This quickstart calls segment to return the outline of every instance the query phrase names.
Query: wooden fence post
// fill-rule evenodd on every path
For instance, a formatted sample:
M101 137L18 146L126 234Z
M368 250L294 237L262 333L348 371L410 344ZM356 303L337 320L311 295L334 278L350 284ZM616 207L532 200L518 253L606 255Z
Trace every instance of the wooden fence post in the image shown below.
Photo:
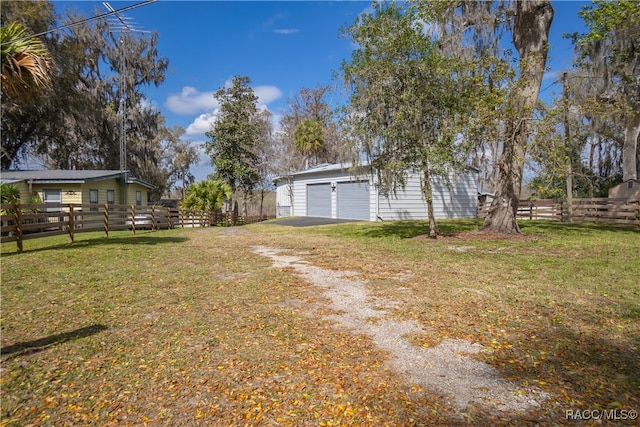
M639 199L635 201L636 211L636 222L635 226L636 228L640 228L640 199Z
M132 234L135 234L135 207L136 206L132 205L130 207L130 214L131 226Z
M151 229L153 231L155 231L155 223L156 225L155 216L155 206L152 206L151 209L151 222L152 220Z
M74 230L75 226L74 219L74 209L73 204L69 204L69 231L70 243L74 243Z
M19 252L23 252L22 226L21 209L19 204L14 204L14 214L16 225L17 248Z
M533 218L533 211L534 205L533 201L530 200L529 203L529 220L532 220ZM536 209L536 217L537 215L537 207ZM537 217L536 218L537 220Z
M105 203L104 208L104 226L103 226L105 234L105 237L108 237L109 231L109 208L107 203Z

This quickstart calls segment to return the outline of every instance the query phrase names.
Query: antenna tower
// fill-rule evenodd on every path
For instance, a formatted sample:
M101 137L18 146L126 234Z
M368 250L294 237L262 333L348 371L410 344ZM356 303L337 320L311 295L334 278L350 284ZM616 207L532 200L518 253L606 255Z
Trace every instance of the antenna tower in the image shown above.
M114 30L119 33L119 43L121 59L120 64L118 88L119 96L119 105L118 112L120 117L119 154L120 155L119 162L120 172L122 177L123 187L122 199L123 204L127 204L127 196L126 192L128 179L127 160L126 117L126 103L127 93L126 76L127 72L126 55L126 48L125 44L126 38L122 34L129 34L133 32L145 33L149 32L134 27L130 18L117 11L107 2L102 2L105 7L115 18L112 23Z

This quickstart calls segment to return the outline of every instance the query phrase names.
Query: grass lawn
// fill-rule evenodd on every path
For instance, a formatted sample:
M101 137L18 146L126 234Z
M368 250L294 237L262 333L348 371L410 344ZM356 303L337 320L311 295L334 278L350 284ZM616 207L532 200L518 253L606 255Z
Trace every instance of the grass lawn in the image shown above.
M626 228L531 221L520 222L525 235L510 239L477 234L478 220L440 221L444 236L434 241L423 237L429 226L422 222L355 223L297 229L264 222L244 227L127 232L77 234L71 246L64 236L26 241L24 253L15 253L15 243L2 244L1 273L2 321L1 425L206 425L485 425L577 425L565 416L567 410L640 410L640 232ZM335 327L326 315L331 314L321 291L286 268L272 268L270 261L251 250L260 245L287 249L317 267L354 271L366 281L370 296L396 302L387 312L399 320L416 320L426 332L405 337L417 346L434 347L444 339L459 338L483 345L485 350L474 356L494 367L504 377L525 387L534 386L552 396L544 408L529 414L494 414L479 406L469 409L462 420L447 403L445 397L403 379L384 362L389 357L366 336ZM612 421L616 426L640 422L629 419Z

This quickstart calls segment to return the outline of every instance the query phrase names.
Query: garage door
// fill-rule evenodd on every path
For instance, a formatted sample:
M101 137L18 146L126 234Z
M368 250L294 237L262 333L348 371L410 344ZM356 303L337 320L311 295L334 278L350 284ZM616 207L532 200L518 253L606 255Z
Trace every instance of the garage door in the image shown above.
M370 197L369 184L366 180L361 182L348 182L338 183L337 187L338 211L338 218L353 219L370 220Z
M307 184L307 216L322 217L331 217L331 188L329 183L323 183L321 184Z

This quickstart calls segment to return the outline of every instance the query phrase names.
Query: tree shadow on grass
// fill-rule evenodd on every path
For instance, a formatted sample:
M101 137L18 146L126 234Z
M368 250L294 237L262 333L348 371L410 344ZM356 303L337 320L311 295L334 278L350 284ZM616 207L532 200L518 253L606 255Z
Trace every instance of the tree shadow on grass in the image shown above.
M624 225L585 223L564 223L557 221L551 221L537 220L529 221L519 220L518 224L524 233L530 235L542 235L546 234L557 235L564 235L577 233L582 234L600 234L604 232L613 232L635 234L640 234L640 229ZM429 234L429 225L427 220L402 220L378 223L370 227L364 226L345 233L360 236L376 238L395 237L403 239L412 238ZM478 232L482 226L482 219L455 219L453 220L437 220L439 235L444 237L457 235L459 233Z
M154 245L184 243L190 239L185 237L167 236L159 236L155 234L151 235L141 235L119 236L92 238L84 240L77 240L73 243L65 243L31 249L28 248L28 243L26 243L23 252L13 252L3 253L2 256L13 256L28 252L33 253L52 250L60 250L75 249L87 247L110 245Z
M55 345L74 340L87 337L101 332L108 329L108 327L100 324L96 324L63 333L52 335L35 340L30 341L20 342L0 348L0 353L5 361L18 357L36 353L44 350Z
M429 223L425 220L402 220L398 221L384 222L376 225L371 228L363 228L359 234L368 237L378 238L391 237L397 237L403 239L429 234ZM462 219L460 220L441 220L437 222L438 232L443 235L448 235L463 232L476 231L481 224L480 220L472 219Z
M581 222L574 222L570 223L558 221L532 220L519 220L518 224L522 231L537 233L563 234L580 233L584 234L606 232L621 232L633 234L633 233L640 234L640 228L630 225L623 225L599 223Z
M588 406L600 405L606 408L614 402L620 402L626 408L634 408L640 401L637 392L640 386L640 339L636 336L625 342L611 337L581 332L563 325L549 328L538 333L534 344L527 351L547 355L523 370L510 363L505 363L500 369L506 377L515 377L533 384L539 379L548 379L567 386L571 391L568 395L577 401L586 401L584 404ZM513 356L509 354L503 354L506 359ZM530 337L522 337L523 341ZM592 399L591 403L585 400ZM593 390L598 392L595 396Z

